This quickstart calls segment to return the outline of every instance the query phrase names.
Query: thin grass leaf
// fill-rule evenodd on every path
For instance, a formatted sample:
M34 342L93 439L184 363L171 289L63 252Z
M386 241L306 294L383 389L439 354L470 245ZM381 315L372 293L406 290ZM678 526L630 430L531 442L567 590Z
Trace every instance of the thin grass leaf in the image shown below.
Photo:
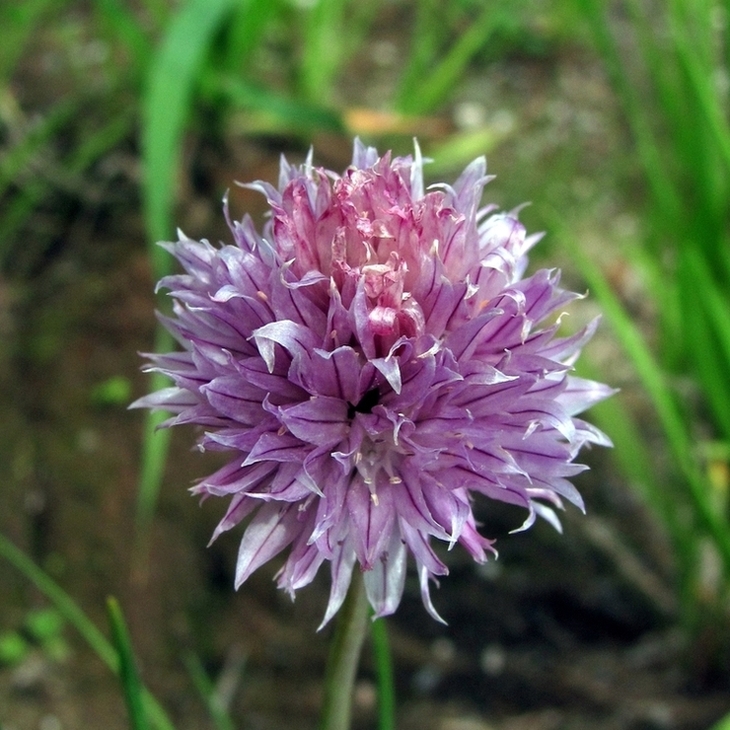
M112 645L90 620L72 598L24 553L0 532L0 555L12 565L40 590L51 602L66 621L74 627L98 657L116 674L119 670L119 659L117 653ZM143 689L145 709L157 730L175 730L162 707L147 689Z
M87 169L111 150L115 148L126 138L130 135L135 119L134 110L128 109L121 111L117 111L105 126L97 131L88 134L81 143L75 149L72 157L67 164L68 169L73 175L78 175Z
M345 43L350 41L349 33L345 33L344 20L344 13L347 0L316 0L311 6L304 11L303 18L302 38L303 42L302 55L299 68L302 97L310 101L322 100L326 103L332 99L332 82L341 65Z
M342 62L355 55L355 53L367 40L382 4L382 0L374 0L370 2L350 2L346 12L344 31L348 41L345 47L345 56Z
M677 154L666 155L666 147L671 147L683 160L683 168L691 170L698 167L698 150L697 119L692 115L686 114L687 91L685 81L678 67L675 50L672 44L665 42L664 36L668 31L664 26L665 19L648 13L646 5L636 0L631 0L627 4L632 29L636 34L635 47L642 60L647 73L645 78L629 67L624 54L615 70L613 79L615 86L619 76L625 80L626 89L620 88L626 112L636 136L647 128L654 139L654 144L660 147L660 168L650 170L646 168L648 155L643 158L646 174L655 176L654 187L656 191L659 174L664 175L673 186L678 180ZM672 218L667 224L670 230L676 229L683 219ZM661 120L669 121L665 128L659 129ZM666 135L670 141L658 138L659 134ZM631 92L635 99L628 99L627 91ZM679 208L674 212L682 214ZM644 119L637 118L640 113Z
M659 345L659 360L669 372L676 370L680 361L684 358L684 347L682 341L682 303L678 297L676 287L667 285L667 268L648 246L638 238L633 237L620 247L620 257L625 260L629 270L637 277L660 316L658 324L660 328Z
M107 125L86 137L82 143L74 149L69 157L58 164L58 168L63 169L63 176L50 179L29 175L30 180L11 200L0 217L0 267L6 268L10 259L15 253L11 243L39 205L53 190L54 186L80 175L130 133L133 122L133 111L129 110L113 116ZM46 141L46 132L58 133L74 114L78 113L78 107L74 105L57 110L58 117L54 116L50 130L45 130L30 148L12 162L7 159L0 173L0 194L11 173L16 173L15 183L20 184L17 176L20 164L29 165L41 153L42 141ZM41 240L37 239L32 247L25 246L23 252L24 268L30 268L45 250Z
M412 87L407 94L399 99L398 110L408 114L423 114L431 111L444 101L454 89L469 63L479 50L485 46L497 28L501 25L504 6L500 3L486 3L482 13L456 42L435 68L420 77L420 83Z
M662 14L649 13L647 6L638 0L630 0L625 4L630 20L630 27L636 34L636 48L648 72L648 79L662 106L666 117L680 120L679 112L682 108L681 79L677 67L673 44L667 41L668 28L665 27L666 19ZM621 73L627 76L627 82L631 83L626 55L621 60ZM638 89L640 84L635 80L633 85Z
M710 730L730 730L730 713L722 719L711 727Z
M0 26L3 40L0 46L0 80L5 80L15 67L22 54L29 39L48 8L52 5L56 10L67 3L59 3L52 0L27 0L21 3L0 3Z
M688 247L682 250L679 269L680 287L685 303L684 312L686 319L685 335L688 351L692 354L704 393L716 420L726 439L730 440L730 357L730 302L718 289L713 276L697 247Z
M632 265L642 258L651 272L649 294L653 297L660 325L658 346L665 368L682 376L691 373L703 406L709 409L709 419L719 434L730 439L730 298L730 248L727 231L730 194L730 135L726 91L717 79L728 64L721 51L728 48L717 21L717 7L709 0L676 0L651 8L639 0L629 0L623 5L628 11L628 30L622 27L620 43L612 32L605 6L596 0L579 0L622 102L652 196L645 221L646 241L627 256ZM684 527L690 531L684 544L676 544L684 625L692 634L702 629L703 617L698 598L698 569L708 534L723 563L724 573L717 595L726 594L730 583L729 549L730 519L719 503L709 474L701 468L702 448L689 422L681 422L693 410L680 402L678 393L652 385L651 375L634 353L633 359L658 412L675 462L684 478L681 490L670 496L692 520ZM665 391L674 406L661 408L661 389ZM633 53L627 53L627 36L633 41Z
M137 18L128 5L119 0L97 0L94 6L101 20L100 24L114 40L120 41L127 49L130 62L134 67L135 75L140 75L147 67L151 58L153 50L152 44Z
M630 358L651 400L667 439L672 454L684 478L693 509L698 521L713 539L721 556L725 575L730 577L730 530L726 520L714 508L705 482L699 470L693 454L694 443L672 393L666 383L663 375L638 329L627 313L599 268L586 254L565 229L561 228L559 234L602 307L605 314L625 351Z
M191 110L193 94L206 53L209 49L215 34L226 16L238 5L238 0L187 0L169 24L159 51L153 60L143 104L142 149L143 147L145 220L150 241L164 240L172 234L172 215L176 192L182 142L185 125ZM151 255L156 280L160 278L169 270L169 255L156 246Z
M670 5L669 19L671 23L672 37L680 66L689 82L689 87L694 96L693 116L700 112L713 134L715 153L720 152L726 168L730 170L730 127L723 113L722 106L718 103L716 78L714 72L718 70L707 50L709 43L705 44L706 53L701 53L702 46L697 39L709 39L711 35L711 27L706 27L704 33L690 34L691 27L704 17L709 20L711 11L708 7L704 14L695 6L689 15L685 6L675 0Z
M198 656L191 652L185 655L185 664L192 681L207 709L216 730L235 730L235 724L221 702L216 692L216 688L206 672Z
M184 127L189 115L194 91L205 56L220 25L237 4L237 0L189 0L180 9L169 25L161 47L152 64L147 91L143 103L142 145L145 174L143 188L145 219L149 239L154 242L168 238L172 232L172 215L176 192ZM169 435L154 434L160 417L149 413L146 418L141 461L142 461L137 506L137 557L145 555L149 529L159 492L169 441ZM158 280L168 272L171 265L169 255L157 246L151 246L150 251L154 279ZM169 349L170 337L158 326L157 341L158 351Z
M311 103L331 104L333 100L334 82L337 75L343 68L347 59L352 56L362 43L379 7L379 3L374 0L367 2L351 2L347 0L316 0L303 12L301 38L302 44L301 57L297 68L301 97Z
M673 224L681 219L682 213L681 198L671 181L664 156L652 130L647 111L636 89L631 83L625 71L620 52L610 29L610 24L605 13L606 5L599 0L578 0L578 4L591 27L596 45L604 60L610 77L621 98L636 141L637 151L650 186L658 205Z
M612 456L619 464L622 472L628 479L632 487L640 492L646 503L665 527L679 554L686 554L693 539L690 529L679 519L677 504L667 489L666 485L658 481L655 465L650 457L652 450L623 400L620 394L591 407L591 419L598 427L607 432L614 444ZM589 360L583 357L577 369L579 375L594 380L604 376L592 364Z
M511 135L517 136L514 131L504 131L494 126L485 125L477 129L456 133L439 141L433 147L429 147L427 156L432 160L428 166L428 174L433 177L462 168L477 156L489 154L499 144Z
M682 190L683 203L676 209L669 210L662 202L652 209L650 226L662 249L695 247L702 250L716 272L716 281L730 281L730 252L725 235L730 168L726 153L718 155L718 149L730 151L730 133L716 82L717 64L710 6L706 3L690 7L681 0L672 0L662 16L649 15L644 4L633 0L627 4L637 37L637 44L649 72L650 92L655 89L659 103L659 119L664 121L662 133L669 133L662 149L665 168L658 170L654 164L646 172L651 176L665 176L678 192ZM678 296L675 287L666 286L667 274L665 269L661 288L663 304L673 297L681 310L693 306L693 298ZM616 81L632 88L626 65L621 62ZM673 338L666 337L674 349L685 347L677 329L673 329ZM632 118L638 112L646 113L646 103L639 110L627 105L627 114ZM666 320L667 307L659 306L660 315ZM608 33L604 22L600 32Z
M119 675L128 712L131 730L148 730L149 727L144 707L143 688L138 672L130 636L118 602L114 597L108 597L107 602L107 610L113 642L119 658Z
M221 76L211 74L204 83L204 90L207 94L221 96L225 99L226 103L233 107L261 113L264 127L267 119L272 129L280 130L284 129L301 133L311 133L317 131L325 131L344 133L345 126L339 114L318 104L302 102L261 87L255 84L233 76Z
M410 100L416 95L417 90L435 62L439 48L439 30L442 30L442 25L432 20L438 17L437 8L441 6L434 0L421 0L416 6L416 14L413 31L411 35L410 51L400 79L395 102L395 109L405 109Z
M58 104L39 122L30 130L23 140L14 145L0 158L0 197L4 195L10 185L17 182L18 176L28 165L31 161L39 156L47 142L65 126L78 112L78 104L68 100Z
M261 45L265 38L267 29L277 12L281 12L282 3L277 0L243 0L231 19L227 32L227 43L224 52L223 68L226 73L241 76L249 71L247 65L257 48Z
M9 562L39 589L53 604L66 621L75 627L82 637L91 648L107 666L114 670L117 662L117 657L116 653L105 637L87 617L74 601L39 567L0 532L0 555Z

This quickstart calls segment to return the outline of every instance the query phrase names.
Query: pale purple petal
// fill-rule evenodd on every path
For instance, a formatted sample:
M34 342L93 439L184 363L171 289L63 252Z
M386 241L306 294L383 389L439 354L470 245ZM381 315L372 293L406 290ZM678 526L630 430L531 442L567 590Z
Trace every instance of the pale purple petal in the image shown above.
M296 509L288 504L284 505L274 502L265 504L261 507L246 529L239 548L235 576L235 583L236 589L259 567L283 550L295 537L300 530L296 517Z
M394 613L400 602L405 582L406 570L406 547L397 531L393 531L386 550L375 563L372 569L365 571L363 575L367 597L374 610L374 618L379 618Z
M351 579L354 564L356 560L355 550L345 541L331 560L331 590L325 615L322 622L318 628L320 630L326 625L337 612L344 601Z

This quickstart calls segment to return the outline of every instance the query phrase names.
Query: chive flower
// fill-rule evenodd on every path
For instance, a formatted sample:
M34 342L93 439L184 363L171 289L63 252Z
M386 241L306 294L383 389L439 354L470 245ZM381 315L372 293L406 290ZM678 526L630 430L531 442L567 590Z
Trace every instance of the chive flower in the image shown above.
M401 600L409 560L415 564L425 609L440 621L429 594L429 582L449 571L432 546L433 539L464 548L479 564L495 553L493 542L478 532L471 504L486 499L516 504L528 511L523 530L539 516L560 528L555 512L565 500L583 509L581 497L568 479L587 468L573 461L584 443L611 445L604 433L575 416L613 392L607 386L571 375L572 364L597 325L595 321L574 335L560 336L560 312L579 295L559 288L559 271L544 269L526 277L527 253L541 235L527 235L516 211L507 214L480 202L488 179L485 158L474 160L454 183L424 188L420 150L407 157L382 156L356 139L352 164L341 174L313 166L311 154L301 167L282 160L278 187L259 181L248 186L265 194L272 213L260 234L248 215L234 222L223 205L234 243L218 246L185 238L164 244L186 271L159 281L173 299L174 316L160 318L184 348L180 352L148 355L148 369L169 375L174 384L132 404L173 413L164 425L193 424L203 428L200 449L230 452L231 462L192 488L193 494L228 498L228 507L212 539L245 521L235 572L236 589L261 565L288 549L276 581L293 596L327 563L332 578L323 626L341 607L355 567L363 572L367 595L377 617L393 613Z

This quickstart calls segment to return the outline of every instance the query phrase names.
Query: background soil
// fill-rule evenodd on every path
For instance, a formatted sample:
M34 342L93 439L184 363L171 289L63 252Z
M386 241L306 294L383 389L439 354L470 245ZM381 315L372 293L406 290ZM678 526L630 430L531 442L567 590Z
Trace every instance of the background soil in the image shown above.
M316 634L329 591L324 575L292 602L273 587L274 563L258 571L238 593L232 590L238 531L205 548L223 507L211 501L199 507L185 489L216 466L213 457L192 451L195 434L186 428L175 432L146 565L133 560L133 526L143 417L99 396L99 386L120 375L131 381L133 398L146 392L138 352L152 348L155 300L140 210L138 149L132 136L76 185L59 187L15 242L15 259L0 279L0 530L25 550L76 599L96 624L104 628L106 596L118 596L129 622L144 678L181 729L212 727L185 667L184 657L194 653L217 680L230 683L231 713L242 730L315 727L330 628ZM593 470L576 480L588 504L588 517L568 511L563 537L542 523L527 533L508 535L524 519L520 511L485 503L477 506L485 535L498 538L499 560L477 569L458 549L444 557L451 569L433 598L449 626L438 625L425 614L413 575L398 613L388 621L396 669L401 730L704 730L730 709L730 679L711 633L690 646L679 628L667 544L634 492L616 474L608 454L595 451L585 457ZM508 208L531 196L539 209L539 182L570 165L574 174L545 191L550 206L559 200L600 257L607 242L631 229L631 172L612 155L626 143L605 81L589 58L564 49L540 59L509 58L470 78L440 125L449 130L472 99L495 125L511 129L490 156L490 167L501 175L486 193ZM16 665L0 667L0 726L5 730L117 729L128 726L117 681L68 627L69 656L56 661L38 647ZM284 136L229 134L214 140L191 136L178 221L190 236L227 239L218 201L234 180L276 179L279 153L300 159L309 143ZM46 601L4 562L0 566L0 630L18 629L28 612ZM59 93L55 74L38 70L31 57L14 82L25 108L41 108ZM624 396L647 408L605 332L589 346L594 361L608 365ZM375 727L375 691L370 654L366 646L356 696L357 728ZM317 162L338 170L348 164L350 139L323 135L314 140ZM262 213L261 199L232 187L234 211ZM543 249L565 267L569 286L583 287L553 242ZM616 261L616 277L627 298L635 295L634 282ZM593 315L591 303L577 305L578 319ZM523 217L534 231L541 214L528 211ZM637 316L652 324L638 301Z

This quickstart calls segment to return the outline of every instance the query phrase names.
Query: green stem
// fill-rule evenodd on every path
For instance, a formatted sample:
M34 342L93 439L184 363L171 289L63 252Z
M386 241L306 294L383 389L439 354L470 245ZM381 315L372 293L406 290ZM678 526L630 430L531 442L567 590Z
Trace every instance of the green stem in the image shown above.
M392 660L389 645L386 620L381 618L373 622L371 628L371 636L376 669L378 689L378 700L379 730L395 730L395 695Z
M364 581L360 572L356 568L344 603L338 614L337 625L330 653L325 679L323 707L319 730L349 730L350 726L353 688L369 613Z

